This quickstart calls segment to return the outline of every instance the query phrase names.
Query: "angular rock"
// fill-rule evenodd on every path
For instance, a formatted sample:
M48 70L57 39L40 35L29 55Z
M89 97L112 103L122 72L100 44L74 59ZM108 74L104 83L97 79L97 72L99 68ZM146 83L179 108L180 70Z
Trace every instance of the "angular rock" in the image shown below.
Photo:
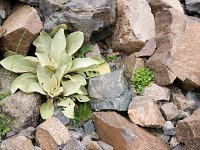
M116 8L116 4L115 0L101 0L103 1L95 0L91 1L85 0L70 0L72 1L64 0L55 1L51 0L40 0L39 3L39 8L42 14L45 21L44 24L44 29L47 31L51 30L56 26L59 24L64 23L69 23L77 30L84 32L86 42L90 39L92 32L100 30L103 28L110 26L115 20L116 14L115 10Z
M0 38L5 34L6 30L0 26Z
M52 118L47 120L38 126L36 130L36 140L37 142L43 150L55 150L59 149L60 146L67 143L67 141L71 138L67 128L56 118L54 117Z
M154 12L154 14L162 9L167 8L173 8L180 12L180 13L184 14L184 12L183 7L182 7L180 2L178 1L180 0L147 0L149 3L151 7L153 12Z
M189 113L182 110L181 110L179 114L178 119L183 119L191 115Z
M177 118L179 115L180 111L177 107L173 102L169 102L171 103L166 103L161 106L161 110L166 120L171 120Z
M141 49L146 41L152 38L154 38L155 34L155 24L153 14L151 13L151 9L149 5L146 0L136 0L132 1L126 0L117 0L117 16L116 22L114 28L114 32L112 36L108 38L106 42L109 46L111 48L116 51L121 51L129 53L133 53L133 52L141 50Z
M136 57L147 57L152 56L156 49L156 43L155 39L150 39L140 51L135 54Z
M199 5L200 7L200 1L198 0L185 0L186 10L191 13L195 13L200 14Z
M165 122L164 118L163 118L158 106L153 98L145 96L135 96L137 97L133 97L133 98L129 105L128 112L129 117L131 121L138 125L146 127L161 127L163 126Z
M61 109L57 108L55 108L54 113L54 115L53 116L57 118L57 120L58 118L60 122L64 125L66 125L70 123L70 119L68 118L63 114Z
M134 124L115 112L96 112L94 115L94 120L97 131L102 141L103 141L113 146L115 150L146 150L144 149L153 150L158 150L162 149L163 150L167 150L169 149L168 145L164 143L165 142L160 139L156 137L155 137L146 131Z
M11 4L10 0L1 0L0 3L0 26L2 24L4 19L10 14L11 10Z
M86 150L86 147L79 141L73 138L71 139L69 139L66 143L66 144L62 150Z
M87 145L87 149L90 150L103 150L100 146L96 141L93 141Z
M39 5L39 0L18 0L20 1L27 4L37 6Z
M19 4L21 5L16 5L13 9L11 14L9 16L4 22L2 26L3 27L6 29L6 32L2 38L0 43L2 50L6 51L8 50L16 52L17 51L18 53L26 55L28 51L30 46L33 41L37 36L41 30L43 26L39 16L38 16L37 12L34 8L27 5L23 5Z
M28 94L21 91L19 91L14 94L10 96L8 96L0 102L2 102L2 106L1 104L0 107L3 113L4 113L12 118L13 124L11 125L11 129L16 132L18 132L21 130L31 126L31 127L35 127L38 125L39 121L39 112L41 104L41 97L40 95L36 93L32 94Z
M176 138L177 137L172 137L169 143L172 147L176 147L179 143Z
M125 56L123 63L124 63L125 72L125 76L129 79L132 79L130 78L134 75L133 74L137 68L145 66L144 65L144 60L141 58L137 58L136 59L135 54L130 54L132 55Z
M4 142L1 143L0 148L2 150L35 150L34 145L33 147L32 141L24 136L20 136L13 138L9 139Z
M177 77L186 89L194 88L200 86L200 67L199 65L200 61L199 56L200 38L193 38L199 36L199 32L195 32L200 30L200 23L193 21L186 16L176 10L172 9L166 9L159 12L155 15L156 28L156 32L157 50L150 58L147 62L147 66L151 68L155 71L156 75L156 82L160 85L168 85L174 82Z
M171 96L171 94L170 89L169 89L165 87L160 86L154 83L151 84L151 85L145 88L142 94L144 96L149 96L153 97L156 101L169 101Z
M110 145L104 142L100 141L98 141L98 143L103 149L104 150L114 150L114 148Z
M200 113L200 109L197 109L192 115L188 117L183 120L179 121L176 127L176 129L177 135L176 133L177 140L185 144L186 145L186 149L195 150L199 149L200 145Z
M175 128L172 122L170 121L166 121L163 127L162 128L164 132L165 135L175 135L176 133Z
M92 120L91 119L89 120L83 124L83 129L84 127L85 134L91 133L91 132L95 131L95 128Z
M111 110L126 111L133 95L131 88L130 90L124 77L124 72L122 69L118 69L113 72L104 75L89 79L88 90L89 95L91 98L91 107L96 110L94 111L105 110Z
M196 107L200 108L200 94L195 92L189 91L186 95L186 99L191 100L195 102Z

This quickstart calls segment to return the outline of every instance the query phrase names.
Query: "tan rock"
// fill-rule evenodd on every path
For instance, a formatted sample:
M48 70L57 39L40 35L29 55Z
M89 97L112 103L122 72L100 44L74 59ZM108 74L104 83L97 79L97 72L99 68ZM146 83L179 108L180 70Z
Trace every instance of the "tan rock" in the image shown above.
M100 146L96 141L93 141L87 145L87 149L90 150L103 150Z
M5 28L0 27L0 38L4 35L6 31Z
M67 128L56 118L54 117L52 118L47 120L38 126L36 132L36 140L37 142L43 150L58 150L59 148L62 144L66 144L67 140L69 140L71 138Z
M37 13L36 9L27 5L25 5L19 4L21 5L16 5L13 9L11 14L9 16L4 22L2 26L3 27L6 29L6 33L5 34L2 38L0 43L1 47L4 51L10 50L11 51L17 51L18 53L26 55L28 51L30 46L33 41L37 36L43 27L42 23L38 14Z
M120 115L115 112L95 112L94 115L94 120L96 128L101 140L109 144L114 147L115 150L167 150L169 149L168 145L164 143L160 138L155 137L146 131L139 127L133 123L132 123Z
M107 43L109 47L116 51L121 51L125 52L130 53L137 51L138 51L143 47L145 42L155 36L155 24L153 14L151 13L151 9L149 5L146 0L136 0L132 1L126 0L117 0L117 17L118 15L116 22L113 35L109 38L108 37Z
M158 106L157 105L155 99L151 98L153 97L141 96L135 96L137 97L133 97L132 100L129 105L128 112L129 117L131 120L133 122L138 125L146 127L161 127L163 126L165 122L164 118L163 118Z
M32 141L24 136L17 136L19 137L12 138L5 141L5 143L2 142L0 149L3 150L35 150L34 145L33 147Z
M166 103L161 106L161 110L163 114L166 119L166 120L170 120L174 119L178 117L180 113L180 111L177 107L173 102L169 102L171 103Z
M200 24L191 20L186 16L176 10L172 9L166 9L159 12L155 14L156 28L156 35L157 47L158 47L156 51L150 58L147 62L147 65L151 68L156 72L156 82L160 85L167 85L173 83L176 77L186 86L192 88L200 86L200 67L199 65L200 61L199 56L200 58L199 46L200 48L200 38L193 38L199 36L199 32L197 32L200 28Z
M188 117L183 120L179 121L176 127L176 133L177 131L176 138L177 136L177 141L179 141L186 144L186 149L191 150L198 150L200 146L200 114L200 109L197 109L192 115Z
M144 60L141 58L137 58L136 59L135 54L130 54L132 55L125 56L124 60L123 61L124 65L125 75L128 79L130 79L137 68L145 66L144 65Z

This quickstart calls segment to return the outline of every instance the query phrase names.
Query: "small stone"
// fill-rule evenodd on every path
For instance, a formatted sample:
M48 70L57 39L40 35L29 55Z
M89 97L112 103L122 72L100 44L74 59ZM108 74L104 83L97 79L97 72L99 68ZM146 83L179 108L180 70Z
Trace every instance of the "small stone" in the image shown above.
M81 142L83 144L84 144L85 146L90 145L88 144L92 142L92 138L91 135L88 135L84 137Z
M53 116L57 118L57 120L58 118L60 122L64 125L66 125L70 123L70 119L65 116L60 109L56 108L54 112L54 115Z
M151 97L143 96L135 96L137 97L133 97L133 98L129 105L128 112L129 117L131 120L133 122L138 125L146 127L161 127L163 126L165 121L158 107L158 106L155 101L156 100Z
M164 132L165 135L175 135L176 133L175 128L171 121L166 121L163 127L162 128Z
M34 139L35 138L35 134L34 136L36 129L33 127L28 127L28 128L21 130L19 134L17 135L22 136L24 136L30 139Z
M0 25L0 38L5 34L6 30L4 27L3 29Z
M183 119L191 115L189 113L182 110L181 110L179 114L178 119Z
M194 101L196 106L199 108L200 108L200 94L199 93L195 93L195 92L190 91L186 94L186 98L189 100Z
M40 147L36 146L34 146L35 150L42 150Z
M83 125L85 133L86 134L90 133L96 130L95 129L92 119L91 121L91 119L89 120L85 123Z
M180 111L177 107L173 102L169 102L171 103L166 103L161 106L161 110L166 120L171 120L177 118L179 115Z
M162 139L167 143L168 143L171 137L170 136L163 134L161 134L158 136Z
M187 147L183 144L181 143L179 144L172 149L175 150L189 150L185 148Z
M172 147L176 147L179 143L176 138L177 137L172 137L169 143Z
M96 141L94 141L90 142L87 146L87 149L90 150L103 150L100 146Z
M79 141L73 138L71 139L69 139L66 143L66 144L62 150L86 150L86 147Z
M151 84L151 85L145 88L142 94L144 96L149 96L153 97L156 101L169 101L171 96L171 94L170 89L166 88L167 87L160 86L154 83Z
M84 133L76 131L70 130L69 131L70 135L74 138L78 140L82 139L84 135Z
M102 141L98 141L98 143L102 148L104 150L114 150L114 148L110 145Z
M95 44L94 46L94 50L90 51L85 54L85 57L89 58L96 57L100 57L101 58L102 57L99 46L97 45L99 44Z
M66 144L69 139L71 138L67 128L56 118L54 117L52 118L47 120L38 126L36 130L36 140L40 147L44 150L48 150L53 149L51 150L57 149L64 144Z

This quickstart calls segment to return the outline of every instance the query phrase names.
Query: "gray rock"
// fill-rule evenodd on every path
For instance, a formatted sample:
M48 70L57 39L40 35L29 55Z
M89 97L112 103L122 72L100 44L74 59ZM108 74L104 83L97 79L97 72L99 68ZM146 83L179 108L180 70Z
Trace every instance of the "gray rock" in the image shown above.
M183 119L191 115L189 113L182 110L181 110L179 114L178 119Z
M115 0L100 0L102 1L96 0L91 1L85 0L70 0L72 1L66 0L59 0L55 1L51 0L40 0L39 3L39 8L44 19L44 29L47 31L51 30L56 26L59 24L64 23L70 23L76 29L84 32L84 33L86 40L89 40L93 31L97 31L102 28L110 26L115 20L116 14L115 10L116 8L116 4ZM106 37L101 37L104 38Z
M57 107L54 112L54 118L55 116L58 120L59 119L60 122L64 125L66 125L70 123L70 119L65 116L61 111L61 109L60 111Z
M71 136L76 139L79 140L83 138L84 136L84 132L82 128L75 128L71 129L70 127L69 131Z
M83 124L84 129L85 133L86 134L90 133L94 131L95 131L95 127L92 120L90 118L90 120Z
M36 146L34 146L35 150L42 150L40 147Z
M166 121L163 127L162 128L164 132L165 135L175 135L176 133L175 128L172 122L170 121Z
M4 113L12 118L13 124L11 125L11 129L16 132L18 132L22 129L24 129L31 126L31 127L35 127L38 125L39 117L39 111L41 104L41 97L40 95L35 93L33 94L28 94L21 91L19 91L14 94L10 96L8 96L0 102L2 102L2 106L1 104L0 107L3 113Z
M167 143L170 139L170 136L164 134L160 134L159 137Z
M104 150L114 150L114 148L110 145L104 142L100 141L98 141L98 143L102 148Z
M198 0L185 0L186 10L189 12L196 13L200 14L200 8L199 10L200 6L200 1Z
M66 144L62 150L86 150L86 147L79 141L75 139L69 139Z
M187 99L190 100L194 101L197 107L200 108L200 94L198 93L194 93L196 92L189 91L186 96Z
M124 73L123 69L118 69L111 73L96 77L89 80L88 91L89 95L91 98L91 107L96 110L94 111L105 110L111 110L126 111L133 95L132 90L130 90L125 80Z
M20 1L27 4L37 6L39 5L39 0L18 0Z
M169 143L172 147L176 147L179 143L176 138L177 137L172 137Z
M179 116L180 110L176 107L178 106L174 105L171 101L170 103L166 103L161 106L161 112L162 112L164 117L165 117L166 120L171 120L177 118Z
M187 150L185 145L180 143L181 144L179 144L172 149L174 150Z

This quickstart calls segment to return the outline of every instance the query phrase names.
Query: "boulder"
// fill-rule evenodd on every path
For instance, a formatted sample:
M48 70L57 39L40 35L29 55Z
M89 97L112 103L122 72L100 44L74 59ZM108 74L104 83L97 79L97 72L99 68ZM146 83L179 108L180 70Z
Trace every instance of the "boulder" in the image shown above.
M95 31L101 30L103 28L110 26L115 20L116 14L115 10L116 8L116 4L115 0L100 0L102 1L96 0L91 1L85 0L70 0L72 1L64 0L59 0L55 1L51 0L40 0L39 3L39 7L40 11L43 16L45 22L44 23L44 30L49 31L59 24L64 23L69 23L77 30L84 32L86 42L90 39L92 33ZM106 37L101 37L104 38Z
M10 0L1 0L0 3L0 27L1 25L2 24L4 19L10 14L11 10L11 4Z
M36 130L36 140L37 142L43 150L56 150L58 149L65 144L66 144L69 139L71 139L71 137L68 131L68 130L57 118L53 117L52 118L47 120L38 126Z
M147 150L145 149L152 150L169 150L169 148L167 144L159 138L155 137L143 129L132 123L125 118L115 112L95 112L94 115L94 120L97 131L102 141L107 143L114 147L115 150Z
M195 150L199 149L200 145L200 113L200 109L197 109L192 115L188 117L183 120L182 120L177 123L176 129L177 135L176 133L177 141L178 141L186 144L186 149L191 150Z
M161 111L163 114L166 120L172 120L178 117L180 113L180 111L177 107L173 102L169 102L171 103L166 103L161 106Z
M39 121L39 112L41 104L41 97L40 95L36 93L32 94L28 94L21 91L19 91L14 94L6 97L6 98L1 101L2 105L1 103L0 107L2 111L5 115L10 116L13 122L11 126L11 129L16 132L18 132L21 130L31 126L31 127L35 127L38 125Z
M38 15L36 9L27 5L19 4L14 7L11 14L9 16L4 22L2 26L3 27L6 29L6 32L2 38L0 42L1 48L2 50L6 51L8 50L20 53L21 54L26 55L29 49L31 44L36 37L37 37L43 26L39 16Z
M124 72L123 69L119 69L107 74L89 79L88 89L88 93L91 98L91 107L96 110L94 111L105 110L110 110L127 111L128 107L133 95L132 91L128 86L124 76Z
M163 118L158 106L156 103L155 99L151 98L153 97L141 96L135 96L137 97L133 97L133 98L129 105L128 112L129 117L131 121L138 125L146 127L158 127L158 128L163 126L165 122L164 118Z
M126 0L117 0L117 16L116 22L114 26L113 32L114 32L112 36L107 39L106 41L109 47L116 51L122 51L130 54L131 53L141 50L145 43L147 41L155 36L155 26L154 17L152 13L151 14L151 9L147 1L145 0L136 0L132 1Z
M155 14L156 32L157 50L150 58L147 62L147 66L151 68L155 71L156 75L156 82L160 85L168 85L174 82L177 77L186 89L195 88L200 86L200 65L199 67L200 60L199 58L200 54L199 50L200 44L200 38L193 38L200 36L198 30L200 30L200 23L194 21L189 18L178 11L174 9L165 9Z
M200 8L199 10L200 2L199 0L185 0L186 10L190 13L195 13L200 14Z
M153 97L156 101L169 101L171 96L171 94L170 89L166 88L167 87L160 86L154 83L153 82L150 86L146 87L145 88L142 94L144 96L149 96Z

